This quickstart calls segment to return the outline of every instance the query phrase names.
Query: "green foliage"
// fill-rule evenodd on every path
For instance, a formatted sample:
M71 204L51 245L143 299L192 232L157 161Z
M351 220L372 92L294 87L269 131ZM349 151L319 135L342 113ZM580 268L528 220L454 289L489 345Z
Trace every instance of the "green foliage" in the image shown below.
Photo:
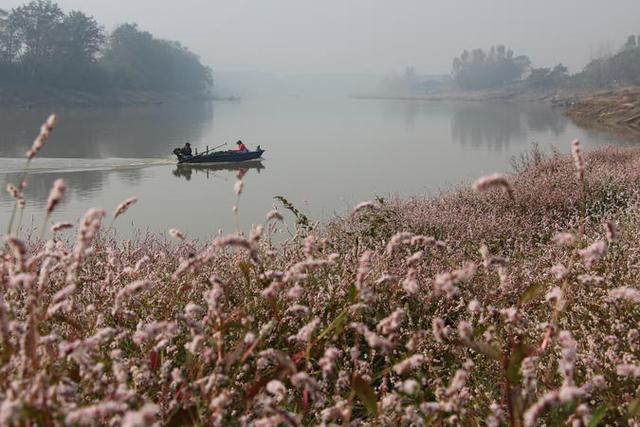
M526 56L514 56L514 52L503 45L499 45L490 48L487 52L481 49L474 49L470 53L465 50L460 57L454 59L452 71L453 77L457 84L464 89L481 89L502 86L520 79L530 66L530 59Z
M274 199L282 203L284 208L288 210L295 216L296 220L296 227L302 231L307 233L313 229L313 227L308 217L294 206L292 203L282 196L275 196Z
M356 395L368 411L370 417L375 418L377 417L377 398L373 387L360 376L356 375L353 380L352 387Z
M202 64L197 56L176 42L155 39L151 34L141 31L133 24L123 24L108 37L94 18L77 11L72 11L66 14L51 0L35 0L7 12L0 9L0 81L8 84L62 89L71 88L99 92L114 88L148 90L163 93L207 93L213 84L211 70Z
M588 425L588 427L595 427L599 425L600 425L600 423L604 418L607 412L607 406L605 405L601 405L601 406L597 408L593 414L591 419Z

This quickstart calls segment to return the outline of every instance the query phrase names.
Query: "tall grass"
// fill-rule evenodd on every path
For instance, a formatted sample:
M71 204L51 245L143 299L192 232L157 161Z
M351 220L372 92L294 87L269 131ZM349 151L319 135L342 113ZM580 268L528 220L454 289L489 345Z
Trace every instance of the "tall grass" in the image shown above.
M570 158L558 155L521 166L518 175L481 178L474 190L462 188L435 198L364 202L351 215L337 217L323 227L306 226L278 245L269 237L284 225L282 214L274 210L248 234L222 235L204 245L195 245L176 229L170 231L176 242L153 238L121 242L100 231L106 211L90 209L69 239L69 224L57 223L51 240L26 242L7 234L1 259L0 326L0 425L256 425L511 425L638 425L640 412L640 319L638 277L640 225L638 187L640 180L640 150L606 148L584 155L588 173L577 177ZM118 217L133 203L124 202L115 212Z

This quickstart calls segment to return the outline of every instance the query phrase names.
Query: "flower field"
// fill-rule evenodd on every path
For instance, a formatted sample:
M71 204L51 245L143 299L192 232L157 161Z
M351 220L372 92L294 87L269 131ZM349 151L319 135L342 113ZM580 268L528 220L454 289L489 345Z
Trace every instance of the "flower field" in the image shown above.
M116 240L106 225L135 208L136 198L127 199L111 213L92 207L78 224L59 223L42 232L42 240L7 233L0 257L0 425L218 426L223 425L280 426L316 425L429 426L640 425L640 149L609 148L583 153L577 140L570 156L531 154L517 163L515 174L483 177L470 186L429 198L361 202L351 213L318 226L294 208L266 213L265 222L245 234L220 235L206 243L189 242L179 230L171 229L168 239L152 237L129 241ZM54 118L46 122L27 158L34 157L56 127ZM65 194L65 182L55 181L46 209L51 213ZM20 210L23 181L8 188ZM233 188L241 199L243 184L240 180Z

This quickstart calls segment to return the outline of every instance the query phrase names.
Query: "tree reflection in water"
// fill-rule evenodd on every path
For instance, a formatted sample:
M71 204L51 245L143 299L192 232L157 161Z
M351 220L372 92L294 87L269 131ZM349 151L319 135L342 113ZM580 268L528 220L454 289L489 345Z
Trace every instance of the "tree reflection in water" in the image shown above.
M530 131L541 132L549 132L557 136L565 131L567 124L567 119L556 111L545 105L521 105L509 103L469 103L454 106L452 118L452 139L465 146L469 145L475 147L485 146L495 151L501 151L509 146L513 141L524 141Z

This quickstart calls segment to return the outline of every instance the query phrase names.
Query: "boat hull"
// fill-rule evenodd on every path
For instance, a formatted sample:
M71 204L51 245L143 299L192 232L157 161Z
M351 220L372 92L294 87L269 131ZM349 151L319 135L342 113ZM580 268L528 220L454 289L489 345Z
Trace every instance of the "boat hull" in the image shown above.
M179 159L178 164L212 164L245 162L260 159L265 150L257 150L255 151L242 152L232 151L220 152L204 155L196 155Z

